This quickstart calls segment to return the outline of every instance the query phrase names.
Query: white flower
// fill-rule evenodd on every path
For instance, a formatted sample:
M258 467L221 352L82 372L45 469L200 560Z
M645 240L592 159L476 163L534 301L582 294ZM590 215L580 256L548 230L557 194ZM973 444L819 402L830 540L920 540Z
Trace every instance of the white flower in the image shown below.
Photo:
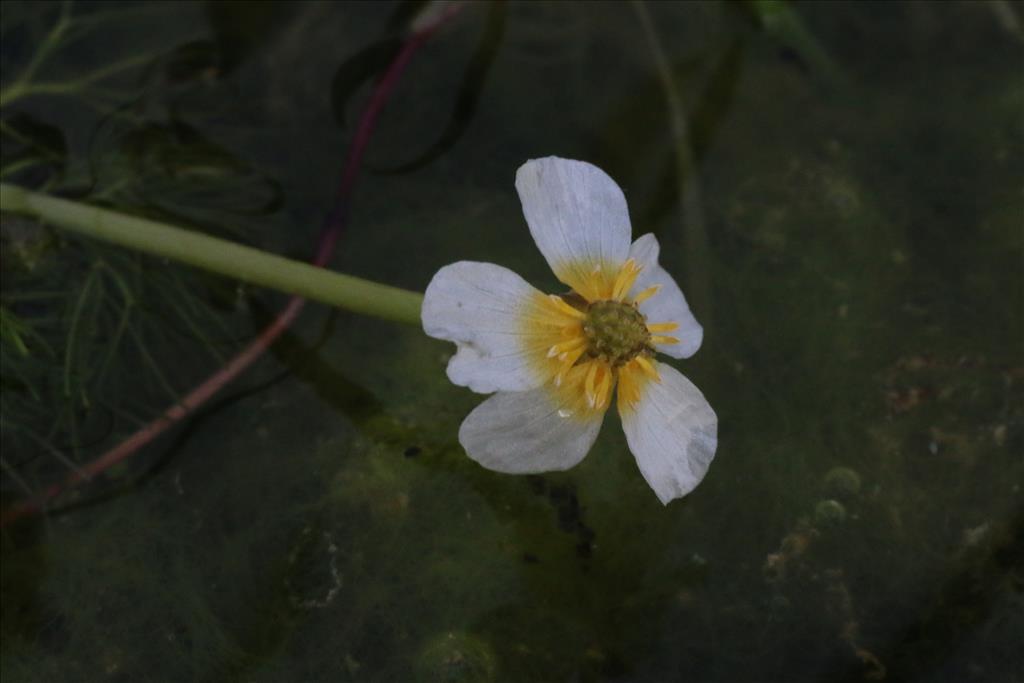
M532 237L559 280L573 290L563 295L544 295L508 269L488 263L461 261L440 269L428 286L421 314L426 334L458 344L447 370L450 381L480 393L496 392L470 413L459 430L459 440L470 457L489 469L509 473L534 473L571 468L583 459L595 440L617 384L617 405L628 443L642 474L663 504L688 493L701 482L716 451L718 418L700 391L677 370L654 359L655 350L680 359L695 354L704 336L676 282L658 263L659 242L649 233L630 244L631 229L625 197L615 182L599 168L583 162L550 157L526 162L517 172L516 185Z

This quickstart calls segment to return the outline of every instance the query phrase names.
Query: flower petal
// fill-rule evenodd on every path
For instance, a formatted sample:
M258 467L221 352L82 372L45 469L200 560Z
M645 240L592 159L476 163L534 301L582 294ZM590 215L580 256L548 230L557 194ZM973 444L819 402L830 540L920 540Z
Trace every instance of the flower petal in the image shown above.
M655 363L661 381L649 381L642 384L638 401L632 406L619 401L619 410L628 444L635 457L642 474L663 504L685 495L695 488L703 478L714 456L717 445L717 416L700 391L678 371L664 363Z
M679 328L670 334L679 340L677 344L657 346L657 350L675 358L687 358L693 355L701 345L703 337L703 329L692 313L681 290L669 273L657 263L660 249L657 239L653 234L648 233L638 238L630 248L629 255L642 269L636 280L630 293L630 298L642 291L656 285L661 286L657 293L639 304L639 309L644 315L649 323L663 323L670 322L678 324Z
M601 281L613 278L628 255L631 232L627 206L622 190L606 173L589 163L552 157L527 161L516 172L516 185L531 234L558 279L586 297L597 272Z
M480 393L499 391L523 391L539 386L549 376L537 371L536 350L531 350L531 340L522 322L536 300L543 295L512 271L494 264L462 261L444 267L433 277L426 291L421 314L424 331L432 337L455 342L459 349L449 362L447 372L452 382Z
M500 392L484 401L467 416L459 429L459 440L469 456L488 469L512 474L535 473L568 469L579 463L585 456L597 438L603 419L604 411L571 410L549 386L524 392Z

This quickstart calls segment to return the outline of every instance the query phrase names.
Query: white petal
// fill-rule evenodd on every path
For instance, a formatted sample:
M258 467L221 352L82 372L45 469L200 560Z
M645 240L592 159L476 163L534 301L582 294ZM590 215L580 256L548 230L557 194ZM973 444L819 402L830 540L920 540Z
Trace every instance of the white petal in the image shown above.
M531 234L558 279L574 288L596 269L617 269L627 258L631 234L627 205L621 189L606 173L589 163L552 157L527 161L516 172L516 185Z
M657 240L653 234L648 233L637 239L630 248L629 255L642 269L630 293L630 297L654 285L661 285L657 294L640 303L639 308L649 323L673 322L679 325L678 330L664 334L680 339L676 345L658 345L655 350L676 358L687 358L693 355L701 345L703 337L703 329L692 313L681 290L669 273L657 263L660 248Z
M513 271L493 264L463 261L443 267L434 277L426 289L421 315L424 331L432 337L455 342L459 348L448 364L447 373L452 382L480 393L499 391L521 391L537 387L546 378L533 370L526 346L522 320L523 310L532 297L541 294Z
M628 444L636 459L642 474L663 504L685 495L695 488L703 478L714 456L717 445L717 416L697 387L673 368L663 363L656 363L661 382L652 381L644 383L639 402L631 410L620 403L620 413Z
M522 392L499 392L482 403L469 414L460 427L459 440L469 456L488 469L508 473L535 473L569 469L581 461L594 443L603 421L603 411L586 414L572 414L559 404L557 397L548 387Z

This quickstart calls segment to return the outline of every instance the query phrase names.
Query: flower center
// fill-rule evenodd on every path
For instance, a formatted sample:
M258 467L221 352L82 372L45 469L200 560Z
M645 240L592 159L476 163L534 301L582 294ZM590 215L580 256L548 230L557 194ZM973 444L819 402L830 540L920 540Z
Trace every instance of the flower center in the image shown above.
M633 305L616 301L607 300L593 302L587 309L582 327L586 343L586 357L605 360L614 366L619 366L631 360L650 346L651 338L644 316Z

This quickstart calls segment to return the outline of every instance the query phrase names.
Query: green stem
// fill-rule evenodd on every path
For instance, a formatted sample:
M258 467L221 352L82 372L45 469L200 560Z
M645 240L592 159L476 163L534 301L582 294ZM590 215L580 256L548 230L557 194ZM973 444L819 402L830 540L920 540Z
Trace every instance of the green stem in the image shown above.
M58 21L42 41L25 70L10 86L0 91L0 109L26 95L29 89L28 85L37 71L57 46L70 25L71 2L67 1L62 4Z
M826 84L832 86L841 86L845 81L845 76L804 22L793 4L780 0L752 0L751 6L767 33L797 52L806 62L814 74Z
M701 187L697 162L694 156L690 128L685 105L668 59L645 3L641 0L634 0L632 5L644 32L666 100L679 182L680 203L683 223L687 273L686 290L690 305L699 317L707 335L713 328L711 297L709 244L703 210Z
M85 89L94 83L122 71L130 69L153 60L154 56L149 54L145 54L127 59L121 62L97 69L74 80L57 82L31 82L21 79L0 92L0 109L4 108L23 98L40 95L64 95L73 94Z
M419 326L422 294L338 273L234 243L154 221L26 190L16 186L0 183L0 210L34 216L56 226L128 248L177 261L253 284L294 294L359 313Z

